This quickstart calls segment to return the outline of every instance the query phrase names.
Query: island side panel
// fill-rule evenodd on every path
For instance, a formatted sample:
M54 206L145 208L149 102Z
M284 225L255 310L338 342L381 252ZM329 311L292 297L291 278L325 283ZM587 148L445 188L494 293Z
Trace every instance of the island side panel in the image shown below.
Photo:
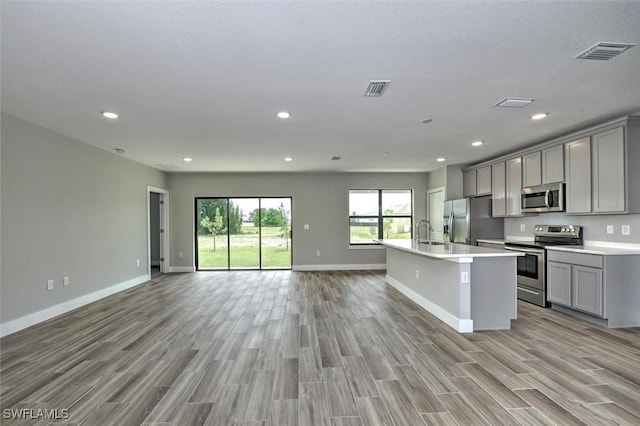
M473 331L473 323L468 315L470 307L460 307L461 302L468 302L470 295L461 292L460 277L460 269L462 264L468 271L468 264L464 264L431 258L421 255L395 249L387 246L387 280L390 284L431 313L456 330L462 332L468 332Z
M474 330L484 330L507 329L511 328L511 320L517 318L516 257L493 257L479 258L474 259L471 269L471 316L474 326Z

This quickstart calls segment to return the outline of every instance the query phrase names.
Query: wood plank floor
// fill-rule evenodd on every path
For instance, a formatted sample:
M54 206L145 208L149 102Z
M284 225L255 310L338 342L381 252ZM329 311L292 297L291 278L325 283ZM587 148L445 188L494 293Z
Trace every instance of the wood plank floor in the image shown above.
M157 276L150 282L0 340L1 409L67 409L70 416L55 424L120 425L425 425L640 425L640 328L609 330L525 303L518 303L519 317L509 330L460 335L384 283L384 275L372 272L231 271ZM49 424L49 420L6 420L4 410L0 424Z

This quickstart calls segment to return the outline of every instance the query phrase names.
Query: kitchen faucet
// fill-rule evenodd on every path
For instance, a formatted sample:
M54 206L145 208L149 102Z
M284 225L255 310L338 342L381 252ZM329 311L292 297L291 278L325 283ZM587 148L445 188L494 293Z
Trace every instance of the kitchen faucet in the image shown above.
M426 225L428 233L427 234L427 241L430 243L431 240L430 235L434 230L429 220L425 219L421 219L416 226L416 234L415 239L418 244L420 243L420 228L422 225Z

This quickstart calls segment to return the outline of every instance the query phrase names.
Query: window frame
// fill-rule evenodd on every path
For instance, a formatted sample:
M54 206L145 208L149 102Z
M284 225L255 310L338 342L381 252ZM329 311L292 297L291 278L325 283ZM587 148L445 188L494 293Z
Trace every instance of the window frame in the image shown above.
M414 208L413 189L409 188L386 188L382 189L376 188L350 188L348 194L349 207L351 203L351 193L358 191L376 191L378 198L378 215L351 215L351 209L349 208L349 218L348 223L349 231L348 233L349 247L355 248L362 247L372 247L381 246L381 244L376 242L352 242L351 237L351 227L352 219L377 219L378 235L375 239L384 239L384 219L388 218L407 219L408 217L410 224L410 240L413 239L413 216ZM410 200L411 210L409 215L384 215L383 206L383 195L384 191L408 191L410 195Z

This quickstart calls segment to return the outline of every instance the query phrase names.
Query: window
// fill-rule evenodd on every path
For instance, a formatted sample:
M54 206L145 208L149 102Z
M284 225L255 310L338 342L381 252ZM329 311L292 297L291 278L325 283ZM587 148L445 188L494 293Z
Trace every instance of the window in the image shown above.
M349 201L350 245L368 245L375 244L374 239L412 239L412 190L408 189L386 190L359 189L349 191Z

